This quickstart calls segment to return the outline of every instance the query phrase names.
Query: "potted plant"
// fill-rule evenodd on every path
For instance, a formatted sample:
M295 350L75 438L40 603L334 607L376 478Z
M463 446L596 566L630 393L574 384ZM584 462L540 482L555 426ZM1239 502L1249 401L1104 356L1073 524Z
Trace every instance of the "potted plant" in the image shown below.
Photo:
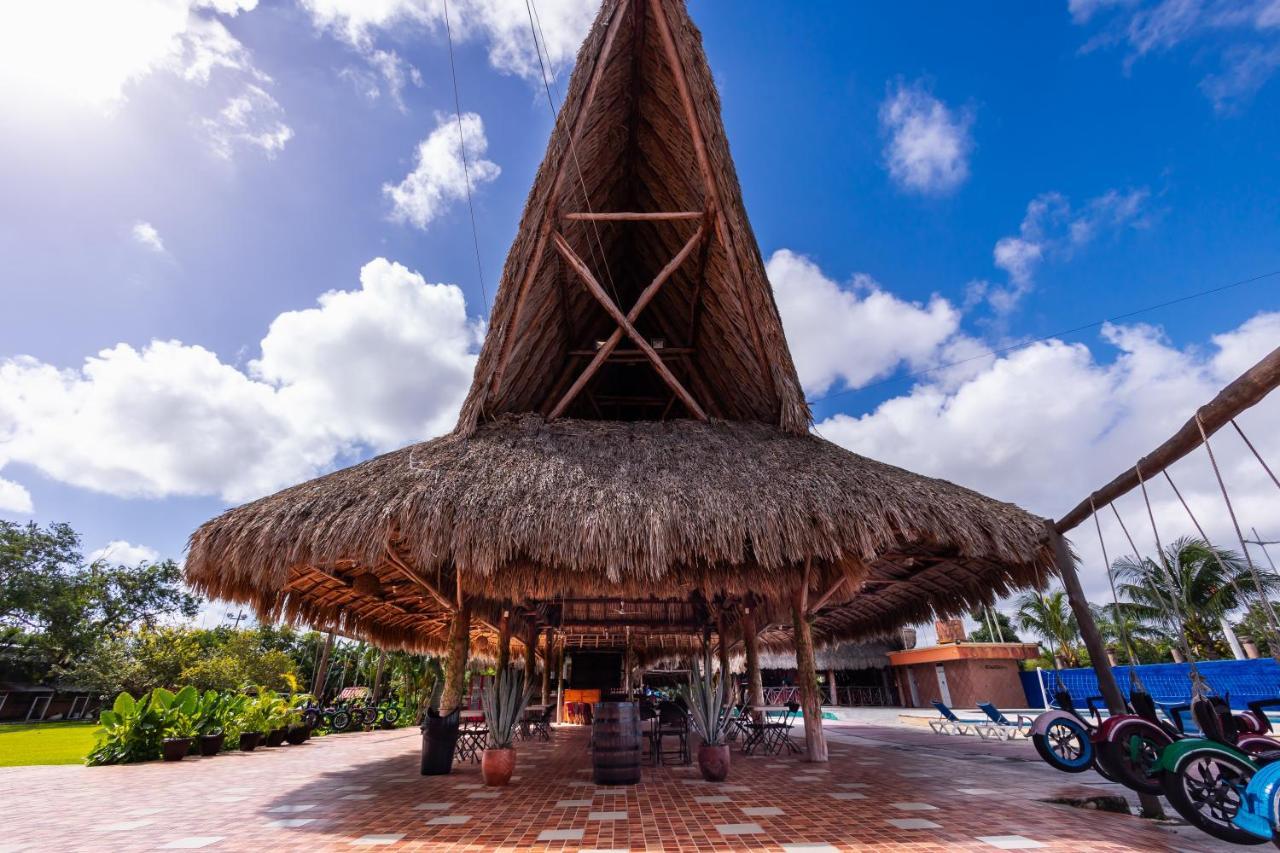
M100 727L96 732L96 745L88 757L88 765L93 766L139 762L153 760L161 756L163 729L161 716L152 703L150 694L145 694L137 701L128 693L121 692L116 698L110 710L100 712Z
M239 748L243 751L254 751L265 737L268 730L270 711L270 700L275 698L263 690L255 697L246 697L242 726L242 731L239 738Z
M216 756L221 750L225 739L225 730L224 715L229 694L223 694L213 690L208 690L200 697L196 713L196 724L199 754L204 757Z
M708 649L705 661L705 674L694 658L689 684L680 686L679 693L689 710L692 724L703 741L698 749L698 765L703 778L708 781L717 782L724 781L727 777L730 765L730 752L725 738L728 716L717 681L712 675Z
M311 727L304 722L303 711L310 703L313 698L308 694L294 694L288 702L286 731L286 741L293 745L298 745L309 739L311 734Z
M421 721L422 743L420 770L422 775L443 775L451 772L460 723L460 708L455 708L445 714L441 714L439 707L443 690L443 675L437 669L427 712Z
M162 688L154 688L151 695L152 704L156 707L162 721L162 756L165 761L180 761L191 749L198 733L197 714L200 696L193 686L188 685L176 694Z
M515 770L516 752L512 745L517 728L531 697L531 689L525 689L523 674L510 669L498 674L495 680L486 686L482 692L482 704L488 729L488 743L482 755L481 769L484 783L489 786L506 786Z

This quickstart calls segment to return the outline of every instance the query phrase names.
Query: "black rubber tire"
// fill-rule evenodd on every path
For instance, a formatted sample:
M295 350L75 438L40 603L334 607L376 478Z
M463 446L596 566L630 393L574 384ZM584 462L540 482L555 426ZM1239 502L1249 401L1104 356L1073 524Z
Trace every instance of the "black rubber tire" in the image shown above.
M400 716L400 712L398 708L392 707L388 707L382 711L382 718L383 722L389 725L394 725L398 720Z
M1053 721L1047 728L1044 734L1037 733L1032 735L1033 744L1037 752L1046 763L1060 771L1070 773L1078 773L1088 771L1093 765L1095 748L1090 739L1088 729L1079 721L1060 718Z
M330 728L336 732L344 732L352 725L352 716L347 710L338 710L333 712L330 724Z
M1265 844L1264 840L1235 827L1231 822L1241 803L1240 793L1256 770L1247 761L1224 753L1218 747L1187 752L1179 763L1177 771L1162 773L1162 791L1169 803L1180 816L1207 834L1226 842L1244 845ZM1216 805L1204 805L1209 798L1216 799Z
M1155 737L1155 730L1140 730L1123 739L1106 741L1097 744L1097 761L1101 774L1139 793L1158 795L1162 790L1159 775L1151 769L1161 750L1171 742L1161 731L1161 738ZM1137 747L1139 761L1135 763L1131 753L1131 738L1138 738L1140 742Z

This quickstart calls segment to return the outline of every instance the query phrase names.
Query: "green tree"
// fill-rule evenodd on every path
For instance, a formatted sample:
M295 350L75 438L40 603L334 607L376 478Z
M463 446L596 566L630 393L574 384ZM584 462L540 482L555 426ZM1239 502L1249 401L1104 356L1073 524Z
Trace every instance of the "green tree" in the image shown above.
M1012 620L1005 614L993 608L989 610L981 609L970 612L970 618L977 622L978 628L969 634L968 639L973 642L984 643L995 643L999 642L1016 643L1021 641L1015 630ZM994 636L988 624L988 612L998 624Z
M1114 561L1112 567L1120 594L1128 600L1135 615L1143 622L1157 626L1170 636L1184 635L1193 654L1202 659L1226 656L1227 648L1220 626L1222 619L1257 594L1253 576L1240 556L1229 550L1212 547L1202 539L1183 537L1166 546L1160 562L1150 558L1123 557ZM1262 576L1265 590L1273 595L1280 587L1280 577L1268 574Z
M195 616L200 601L183 588L181 568L171 560L127 566L101 560L85 564L78 535L66 524L52 524L44 530L33 523L24 526L0 521L0 627L7 641L20 643L38 652L51 668L66 667L102 640L140 626L150 626L167 616Z
M1082 659L1078 646L1080 640L1077 621L1069 605L1065 591L1057 589L1043 594L1036 592L1026 593L1017 600L1016 621L1020 628L1033 632L1048 642L1051 647L1051 653L1057 653L1065 667L1076 667L1081 665Z
M1138 609L1127 602L1121 602L1118 607L1115 603L1091 608L1095 622L1105 643L1115 650L1119 662L1128 663L1131 651L1135 661L1139 663L1159 662L1168 658L1160 643L1166 638L1163 630L1149 622Z

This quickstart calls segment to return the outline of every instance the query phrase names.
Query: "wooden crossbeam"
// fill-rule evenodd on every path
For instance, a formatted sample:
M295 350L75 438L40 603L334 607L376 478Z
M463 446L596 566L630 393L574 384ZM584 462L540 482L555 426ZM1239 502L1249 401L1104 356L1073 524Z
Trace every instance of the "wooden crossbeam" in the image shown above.
M835 581L809 609L809 615L817 613L845 584L848 577L843 575Z
M559 232L552 234L553 244L565 261L577 274L589 291L618 325L619 329L606 343L588 368L591 373L595 371L621 339L622 332L626 334L646 356L662 379L697 419L705 421L707 416L702 408L670 370L650 344L635 328L631 320L623 314L596 279L585 263L573 250ZM694 236L645 291L651 299L663 282L696 245L696 240L701 240L702 228ZM553 419L561 415L571 400L570 393L575 395L591 376L585 371L566 393L567 400L563 399L549 417ZM644 308L638 299L637 306Z
M700 219L704 216L703 212L697 211L624 212L611 212L572 212L563 214L564 219L574 221L655 221L688 220Z
M388 544L385 551L388 560L399 572L422 588L433 599L448 612L452 613L456 611L456 605L429 581L414 569L396 553L396 549L392 545Z

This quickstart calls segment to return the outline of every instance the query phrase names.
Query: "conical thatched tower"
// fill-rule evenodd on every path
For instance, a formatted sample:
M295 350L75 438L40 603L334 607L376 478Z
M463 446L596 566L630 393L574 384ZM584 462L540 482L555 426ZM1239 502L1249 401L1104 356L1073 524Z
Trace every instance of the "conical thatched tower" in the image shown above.
M750 666L759 630L791 636L812 671L811 630L820 643L869 636L936 613L955 614L1015 587L1041 583L1052 563L1043 519L951 484L856 456L809 433L810 419L737 181L701 39L680 0L606 0L578 58L568 93L507 261L475 378L455 431L231 510L194 534L186 567L191 583L207 593L253 604L266 617L296 618L389 645L453 651L454 688L458 690L466 646L498 641L500 660L512 633L527 645L530 663L539 637L652 654L688 653L714 632L725 660L729 646L743 640Z

